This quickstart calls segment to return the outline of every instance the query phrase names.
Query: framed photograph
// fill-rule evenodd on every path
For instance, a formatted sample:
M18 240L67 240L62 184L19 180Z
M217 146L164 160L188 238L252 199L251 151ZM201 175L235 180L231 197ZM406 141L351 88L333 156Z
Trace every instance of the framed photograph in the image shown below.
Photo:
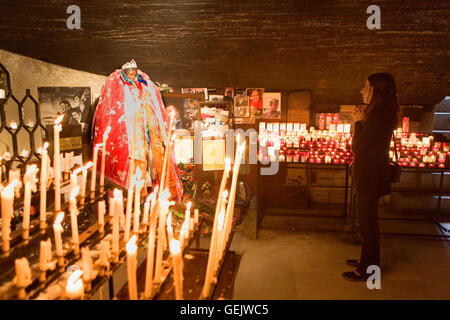
M169 93L167 94L162 94L163 101L165 106L167 115L170 115L171 111L175 111L176 117L176 121L173 129L181 129L194 130L194 123L196 120L200 120L200 109L199 102L204 101L204 94L173 94Z
M236 95L234 98L234 117L237 118L247 118L250 116L249 101L249 97L245 95Z
M81 125L83 136L90 135L88 122L91 111L91 92L90 87L38 87L38 97L41 113L42 121L44 125L52 125L57 114L64 114L63 123L71 125Z
M234 92L234 88L232 87L226 87L224 91L224 101L233 101L234 95L235 95Z
M246 94L249 98L250 116L250 117L254 117L256 119L261 119L263 111L263 98L264 88L250 88L246 89Z
M264 92L263 95L263 113L262 118L265 119L281 119L281 93L279 92Z
M9 75L6 69L0 63L0 99L5 99L9 95L11 90L10 88L10 84Z

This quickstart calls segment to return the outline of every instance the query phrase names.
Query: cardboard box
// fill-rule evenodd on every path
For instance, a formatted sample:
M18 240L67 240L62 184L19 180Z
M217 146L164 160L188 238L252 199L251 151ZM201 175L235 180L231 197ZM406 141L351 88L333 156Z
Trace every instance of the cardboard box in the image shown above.
M306 173L306 169L296 168L289 168L287 169L286 180L286 184L293 185L306 185L307 179Z
M345 190L343 189L338 189L330 188L329 193L329 203L338 204L344 204L345 200Z
M346 174L344 170L338 170L318 169L313 169L311 173L311 184L313 185L336 186L345 186L345 176Z
M329 201L329 190L326 188L311 188L309 191L309 197L310 201L314 202L323 203L328 203Z

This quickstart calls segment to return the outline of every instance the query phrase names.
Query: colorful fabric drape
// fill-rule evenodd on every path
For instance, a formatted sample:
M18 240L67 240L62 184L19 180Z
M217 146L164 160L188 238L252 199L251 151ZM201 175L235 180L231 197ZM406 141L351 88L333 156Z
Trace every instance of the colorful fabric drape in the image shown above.
M160 92L156 86L147 75L139 70L136 82L128 78L119 68L108 77L103 87L94 116L93 125L93 146L102 142L104 133L107 127L111 127L106 146L105 177L120 186L128 187L130 160L130 155L134 154L135 168L139 167L143 175L147 174L154 184L160 184L164 154L164 148L168 143L168 121ZM181 200L183 192L182 185L179 178L179 172L172 153L171 161L169 161L168 179L165 184L170 190L172 197ZM97 163L101 164L101 148L98 153ZM100 172L100 164L96 168Z

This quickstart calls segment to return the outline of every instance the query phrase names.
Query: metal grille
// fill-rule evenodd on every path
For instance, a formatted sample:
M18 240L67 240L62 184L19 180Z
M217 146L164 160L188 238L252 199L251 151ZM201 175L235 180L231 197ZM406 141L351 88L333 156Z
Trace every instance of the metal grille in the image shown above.
M42 124L39 104L31 94L30 89L26 89L26 95L20 100L15 96L10 86L10 76L8 71L0 63L0 69L6 73L8 85L6 99L0 99L0 117L1 121L0 130L0 136L4 138L6 136L8 137L7 141L1 139L2 143L6 145L7 153L1 155L1 183L7 182L10 169L20 168L22 176L28 163L40 163L40 154L37 152L41 145L36 145L35 133L40 131L43 140L48 137L48 133L44 125ZM34 107L35 122L31 123L25 123L24 106L29 100ZM17 108L18 118L16 122L16 126L11 127L12 119L7 119L6 115L9 108ZM29 151L27 155L20 152L19 147L19 136L27 137L28 141L27 150Z

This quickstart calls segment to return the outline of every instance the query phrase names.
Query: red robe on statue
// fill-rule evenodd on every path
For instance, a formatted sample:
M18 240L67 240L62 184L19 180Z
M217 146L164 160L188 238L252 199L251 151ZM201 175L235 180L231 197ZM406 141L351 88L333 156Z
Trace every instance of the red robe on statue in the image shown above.
M165 148L168 143L168 129L169 125L161 95L157 87L146 74L138 70L138 75L135 82L130 79L119 69L109 75L103 87L93 119L93 146L103 142L103 135L107 127L111 127L106 146L105 178L127 189L131 175L129 174L131 153L135 156L135 168L139 168L148 184L160 184ZM168 176L164 186L169 187L172 197L181 200L183 194L183 190L178 171L172 152L168 165ZM97 171L100 171L101 153L101 148L98 153L97 165Z

